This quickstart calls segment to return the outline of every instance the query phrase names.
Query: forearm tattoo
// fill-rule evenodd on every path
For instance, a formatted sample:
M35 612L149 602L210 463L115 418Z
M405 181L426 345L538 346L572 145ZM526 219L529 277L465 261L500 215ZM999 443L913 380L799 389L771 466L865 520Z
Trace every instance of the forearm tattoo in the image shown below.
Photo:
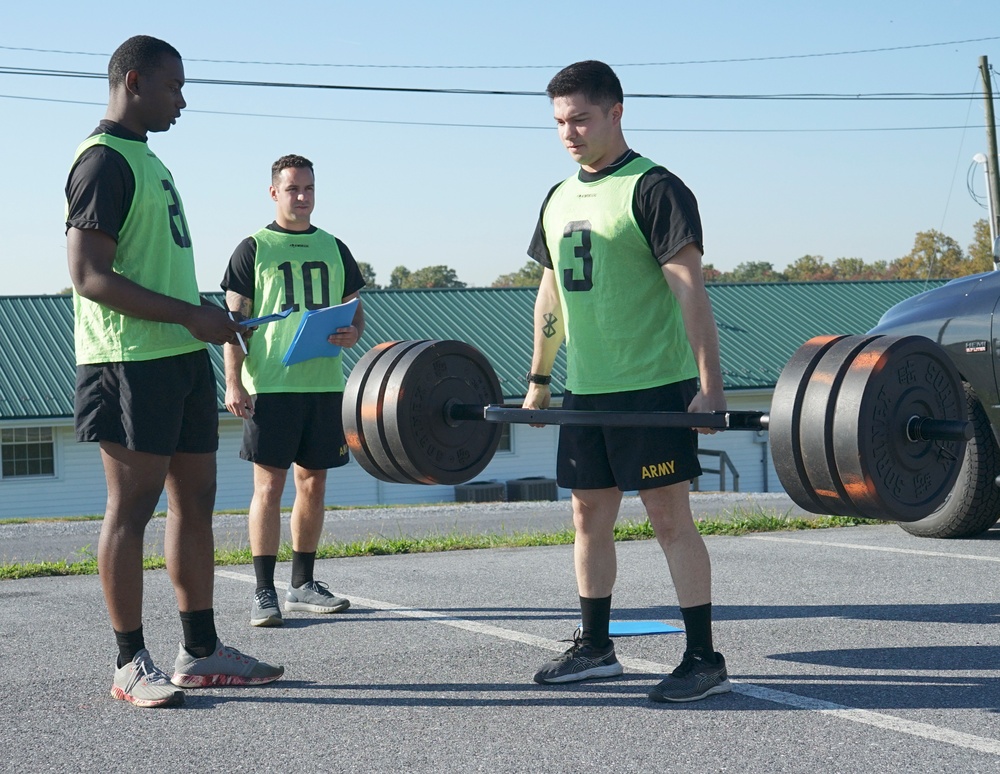
M230 291L227 295L226 299L228 308L233 311L241 313L244 318L250 318L253 310L253 300L234 292Z
M555 315L552 312L543 314L543 319L546 323L542 329L543 335L547 338L551 338L556 335L555 325L558 321Z

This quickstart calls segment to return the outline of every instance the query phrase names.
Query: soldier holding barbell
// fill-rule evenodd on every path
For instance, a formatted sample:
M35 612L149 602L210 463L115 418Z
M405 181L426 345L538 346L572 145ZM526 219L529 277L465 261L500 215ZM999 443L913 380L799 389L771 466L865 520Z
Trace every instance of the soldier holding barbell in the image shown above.
M560 138L581 170L549 191L528 253L545 267L534 309L534 349L524 408L548 408L550 374L560 343L566 341L568 372L563 408L584 411L721 411L725 409L717 330L702 276L702 232L696 199L679 178L628 148L622 130L623 92L615 72L603 62L582 61L565 68L547 85ZM638 491L665 556L677 592L688 643L681 664L649 693L653 701L690 701L730 690L725 661L712 642L711 571L708 551L693 522L689 499L690 480L700 474L696 433L690 429L569 426L560 427L557 467L558 485L571 489L576 534L574 556L583 623L570 648L560 657L543 665L533 678L540 683L561 683L622 674L609 633L612 588L617 575L613 531L623 491Z
M471 480L491 463L504 422L561 426L557 466L558 484L572 490L575 529L575 562L583 623L570 648L535 674L538 683L560 683L621 674L609 634L611 597L616 575L614 530L623 491L638 491L668 563L685 623L688 643L680 665L649 693L653 701L690 701L730 690L725 661L712 644L711 561L691 515L689 481L700 474L695 431L769 430L778 479L797 505L810 512L884 520L917 521L942 506L958 478L967 445L974 433L962 396L962 378L946 350L921 335L814 336L793 354L777 382L771 411L728 411L722 388L718 333L702 275L702 230L695 197L677 177L628 149L621 130L623 91L613 71L601 62L580 62L559 73L548 86L561 138L581 170L552 189L545 200L529 253L545 267L535 304L533 357L523 408L505 407L499 379L482 352L461 341L404 340L379 343L358 360L346 384L342 416L346 439L356 460L369 474L389 483L451 485ZM562 409L549 409L551 369L563 340L567 346L568 375Z

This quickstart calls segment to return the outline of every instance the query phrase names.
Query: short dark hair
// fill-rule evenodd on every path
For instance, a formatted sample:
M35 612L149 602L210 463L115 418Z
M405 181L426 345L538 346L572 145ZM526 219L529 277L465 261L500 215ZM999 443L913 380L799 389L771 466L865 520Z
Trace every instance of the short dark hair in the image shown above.
M112 55L108 67L109 84L112 89L124 83L126 74L131 70L136 70L142 75L147 75L158 67L163 56L168 55L181 59L181 55L174 47L162 40L147 35L138 35L130 38L120 45Z
M564 68L552 78L547 87L546 92L550 100L559 97L566 97L580 93L591 103L599 106L606 112L617 103L622 103L624 98L620 81L610 66L600 61L587 60L572 64Z
M272 166L272 176L271 174L272 183L276 182L279 178L281 171L287 168L307 168L315 174L312 162L306 158L302 156L294 154L290 154L280 157Z

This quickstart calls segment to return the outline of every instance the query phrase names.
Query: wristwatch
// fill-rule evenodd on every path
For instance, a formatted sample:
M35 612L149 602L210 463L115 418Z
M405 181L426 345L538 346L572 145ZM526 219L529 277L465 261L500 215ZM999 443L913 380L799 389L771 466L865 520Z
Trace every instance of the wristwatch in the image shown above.
M551 381L551 375L545 375L528 372L526 375L526 382L541 385L548 385Z

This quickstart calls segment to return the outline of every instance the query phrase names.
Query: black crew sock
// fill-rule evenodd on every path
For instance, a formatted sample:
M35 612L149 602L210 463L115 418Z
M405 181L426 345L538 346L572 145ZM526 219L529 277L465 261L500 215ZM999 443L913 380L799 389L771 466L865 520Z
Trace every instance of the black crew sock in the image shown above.
M686 653L696 654L710 663L715 663L716 659L712 636L712 603L680 609L684 622L687 640L687 646Z
M121 632L114 630L115 637L119 652L117 663L119 669L127 663L132 661L137 653L145 648L144 638L142 626L132 632Z
M293 550L292 565L292 574L291 585L295 588L299 588L305 584L314 580L313 574L316 552L306 553Z
M268 589L274 590L274 574L276 563L276 556L269 556L265 555L259 556L255 555L253 558L253 563L256 579L256 591Z
M190 654L197 658L203 658L213 653L218 640L214 620L214 610L211 609L187 612L180 612L184 640L183 646Z
M611 596L603 598L590 598L580 597L580 602L582 621L582 627L581 639L594 647L601 648L605 647L610 643L609 632L611 601Z

